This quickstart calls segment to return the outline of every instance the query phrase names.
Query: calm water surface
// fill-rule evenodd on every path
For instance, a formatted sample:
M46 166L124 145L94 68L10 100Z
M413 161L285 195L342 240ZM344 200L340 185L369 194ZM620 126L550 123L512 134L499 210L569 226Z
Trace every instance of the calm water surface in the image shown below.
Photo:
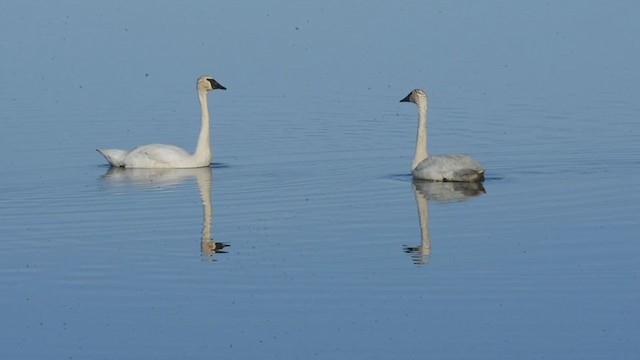
M634 359L639 351L640 195L634 182L640 175L639 84L636 3L529 5L497 1L486 4L413 3L370 6L339 2L316 5L261 3L254 6L202 3L192 8L166 4L5 4L0 14L1 45L0 134L0 357L4 359L80 359L311 358L334 359L475 358L499 359L600 358ZM229 89L209 94L214 162L211 168L187 170L109 170L95 147L130 148L143 143L165 142L193 150L200 122L194 79L208 72ZM397 102L416 86L430 93L429 148L432 153L466 152L486 166L488 178L482 186L412 182L409 173L417 122L416 107Z

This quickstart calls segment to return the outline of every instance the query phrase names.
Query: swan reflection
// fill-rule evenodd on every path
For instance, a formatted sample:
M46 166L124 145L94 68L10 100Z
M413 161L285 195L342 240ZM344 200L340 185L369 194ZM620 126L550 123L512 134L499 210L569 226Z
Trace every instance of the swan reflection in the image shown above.
M215 261L213 255L217 253L227 253L223 249L229 245L226 243L213 241L211 232L212 220L211 188L212 184L212 169L208 167L187 169L132 169L112 167L102 176L102 180L115 184L124 184L144 188L160 188L174 186L185 182L190 179L195 178L197 183L202 203L203 211L201 242L200 241L201 252L205 260L210 261Z
M461 201L485 193L482 183L458 182L438 182L419 180L412 180L412 186L415 197L418 213L421 235L421 243L416 246L402 246L405 252L410 254L414 263L420 265L428 263L430 257L431 251L428 214L428 200L432 200L444 202Z

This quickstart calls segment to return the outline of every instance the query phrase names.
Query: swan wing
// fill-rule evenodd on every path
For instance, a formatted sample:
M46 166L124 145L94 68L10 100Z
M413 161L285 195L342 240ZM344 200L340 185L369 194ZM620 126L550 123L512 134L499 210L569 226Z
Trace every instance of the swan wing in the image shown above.
M123 160L124 166L132 168L159 168L180 167L179 165L184 164L191 156L188 152L174 145L156 144L150 144L137 147L129 152Z
M430 156L420 162L412 172L414 176L419 179L439 181L482 181L484 178L484 169L472 158L466 155L460 154L454 155Z

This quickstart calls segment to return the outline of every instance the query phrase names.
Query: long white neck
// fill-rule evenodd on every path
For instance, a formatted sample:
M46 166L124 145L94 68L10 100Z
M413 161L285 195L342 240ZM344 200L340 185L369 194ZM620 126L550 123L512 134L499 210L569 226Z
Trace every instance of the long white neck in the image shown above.
M417 105L419 117L418 124L416 146L414 157L411 167L412 170L422 161L428 156L427 147L427 128L426 124L427 120L427 103L426 99L423 101L419 101Z
M207 102L206 91L204 90L198 90L198 95L201 107L202 119L201 123L201 127L195 152L193 156L205 165L208 165L211 161L212 156L211 152L210 137L210 122Z

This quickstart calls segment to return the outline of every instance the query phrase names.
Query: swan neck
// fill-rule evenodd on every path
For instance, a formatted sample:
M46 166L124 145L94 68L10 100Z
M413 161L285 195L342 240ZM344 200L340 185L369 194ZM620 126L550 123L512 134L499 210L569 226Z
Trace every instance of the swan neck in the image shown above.
M418 109L418 124L416 146L414 157L411 168L415 169L418 164L422 161L428 157L427 146L427 104L426 100L417 103Z
M211 159L210 130L210 121L207 102L206 91L199 90L198 93L199 100L201 107L202 118L201 123L201 127L195 152L194 157L200 160L207 165L210 163Z

